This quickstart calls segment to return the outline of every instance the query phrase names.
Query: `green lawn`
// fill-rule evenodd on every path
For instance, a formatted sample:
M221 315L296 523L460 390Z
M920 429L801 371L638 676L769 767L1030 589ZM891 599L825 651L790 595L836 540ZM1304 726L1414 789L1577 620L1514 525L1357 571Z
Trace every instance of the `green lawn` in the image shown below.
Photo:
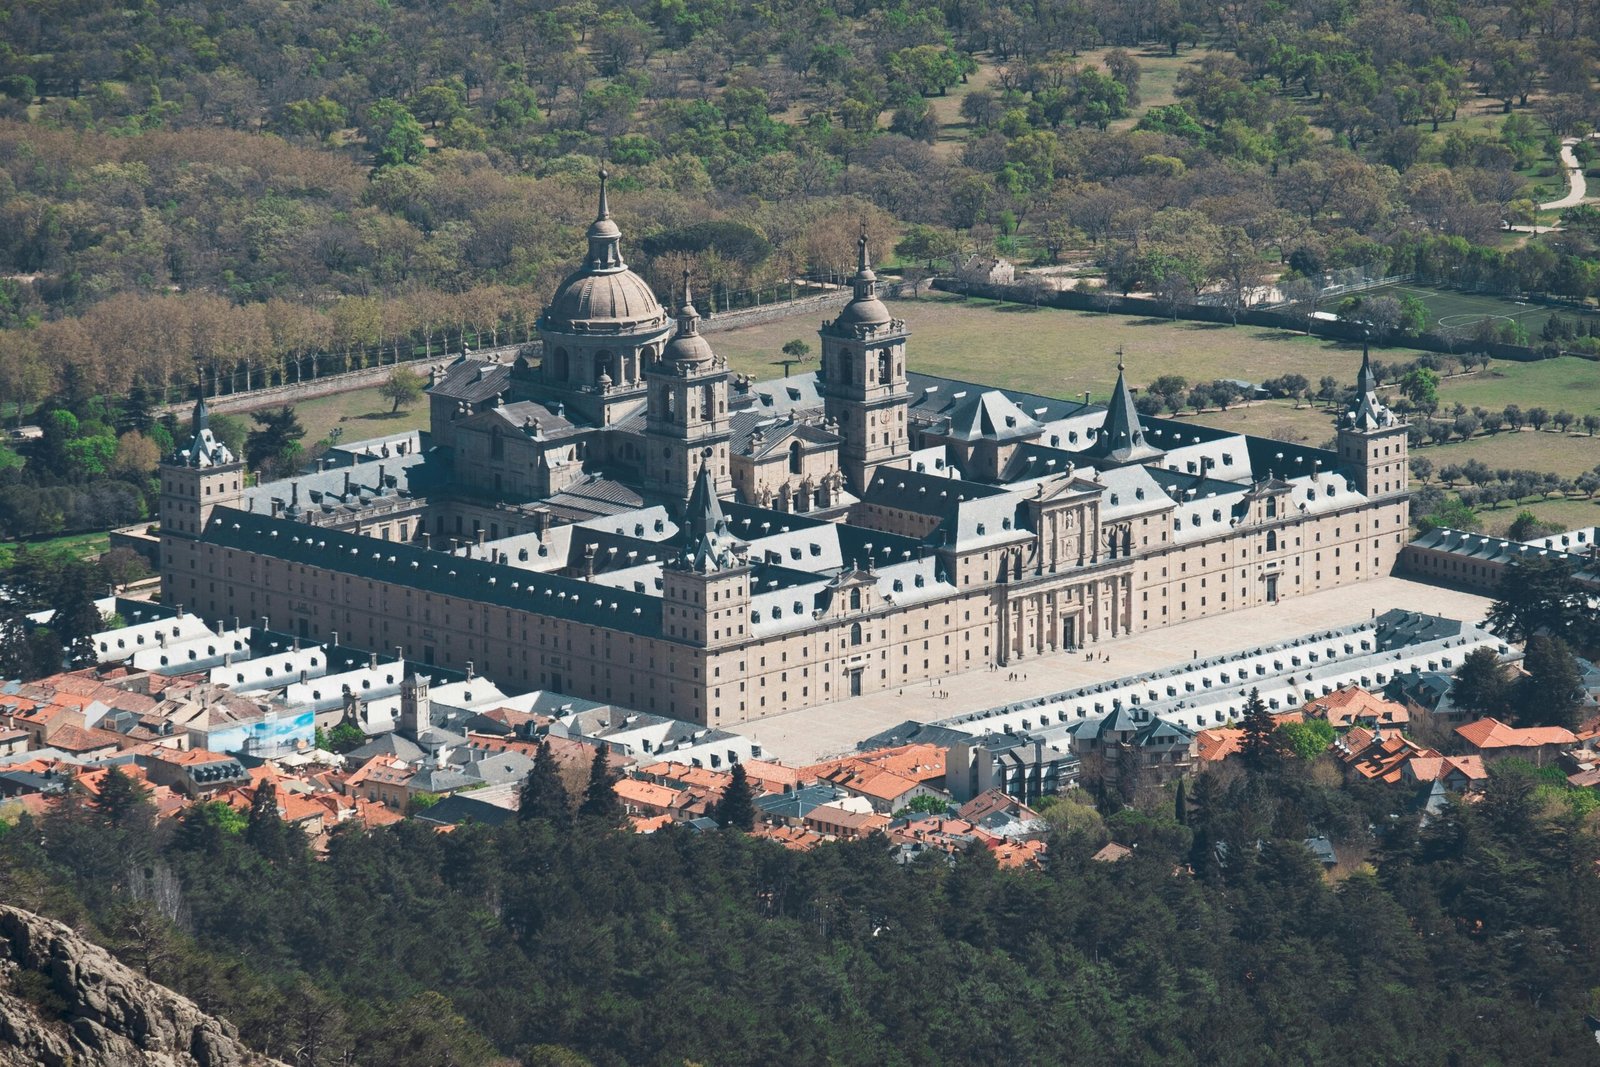
M294 405L296 412L307 431L304 441L307 445L324 437L336 426L343 427L342 443L389 435L412 429L426 429L428 424L428 405L425 397L395 414L390 414L391 403L379 394L379 386L366 388L303 401ZM250 412L238 413L241 418L249 419Z
M1531 500L1515 505L1507 503L1492 509L1479 509L1478 513L1484 533L1494 536L1505 536L1511 523L1522 510L1530 511L1541 521L1564 531L1600 525L1600 502L1580 499L1565 500L1558 497L1548 501Z
M95 558L106 551L109 543L109 535L105 532L91 532L23 542L12 542L0 541L0 559L7 559L19 548L25 546L32 551L65 551L79 558Z
M912 370L1059 397L1077 397L1087 390L1103 401L1115 383L1118 347L1124 350L1130 383L1141 385L1160 375L1175 372L1195 382L1223 377L1262 380L1294 371L1315 380L1328 373L1353 382L1361 361L1358 348L1286 331L1062 310L971 300L935 292L917 300L891 301L892 312L906 321L911 332L907 357ZM799 337L813 346L811 360L796 370L815 370L818 345L816 319L791 319L709 335L715 349L728 358L733 369L761 380L781 376L780 351L786 341ZM1384 350L1384 359L1401 360L1416 356L1411 349Z
M1440 385L1439 393L1442 409L1447 410L1456 403L1498 411L1512 402L1526 410L1533 407L1544 407L1552 413L1563 409L1578 415L1600 412L1600 363L1572 356L1529 363L1495 361L1486 372L1449 379Z
M1592 469L1600 462L1600 438L1525 429L1516 433L1506 431L1493 435L1480 435L1469 441L1413 449L1411 454L1428 458L1438 467L1464 464L1474 458L1493 468L1523 469L1552 472L1570 477Z

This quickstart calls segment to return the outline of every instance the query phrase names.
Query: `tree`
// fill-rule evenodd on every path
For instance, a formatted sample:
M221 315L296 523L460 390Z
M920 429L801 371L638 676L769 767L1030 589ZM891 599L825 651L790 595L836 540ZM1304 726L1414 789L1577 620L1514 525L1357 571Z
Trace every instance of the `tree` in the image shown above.
M1281 750L1307 761L1314 759L1328 748L1334 741L1334 729L1327 719L1320 718L1311 718L1298 722L1286 722L1277 727L1276 733Z
M605 743L599 743L591 765L589 777L583 800L580 805L578 814L583 817L597 819L614 826L621 821L622 806L614 788L615 781L609 766L609 752Z
M1247 768L1254 772L1262 772L1276 765L1280 757L1280 751L1275 735L1276 724L1260 694L1258 688L1252 688L1245 705L1242 725L1241 756Z
M276 784L270 779L262 779L255 788L244 834L246 842L270 863L283 864L290 858L289 829L279 815Z
M1575 581L1572 565L1563 559L1555 557L1537 557L1511 563L1502 571L1488 616L1492 630L1524 643L1537 633L1565 637L1590 625L1585 592Z
M113 766L100 782L98 792L90 803L94 813L109 826L119 829L137 829L153 822L154 810L148 800L149 790L132 779L119 768Z
M270 464L292 466L300 450L299 442L306 432L291 406L286 404L278 409L269 409L255 413L253 417L259 428L250 432L245 445L245 455L250 467L259 469Z
M1417 410L1430 413L1437 410L1439 401L1437 389L1440 379L1439 375L1434 371L1424 367L1413 367L1399 382L1402 392Z
M1568 645L1561 639L1543 634L1535 634L1526 644L1523 668L1527 675L1516 684L1513 694L1517 723L1524 726L1558 726L1571 730L1577 727L1579 701L1581 697L1581 678L1574 655Z
M572 818L569 796L560 775L549 739L544 738L536 750L535 765L524 780L520 793L518 815L522 821L545 820L558 830L570 827Z
M1174 803L1174 819L1180 825L1187 825L1188 817L1187 788L1185 779L1180 778L1176 787Z
M419 399L422 394L424 382L420 375L408 367L400 367L395 369L388 381L380 387L380 395L394 403L390 413L397 413L402 406L409 407Z
M1489 646L1480 646L1468 654L1454 673L1450 696L1452 703L1477 716L1499 715L1505 712L1510 688L1497 652Z
M747 832L754 828L756 816L752 792L743 764L735 763L731 772L732 780L725 790L715 809L715 819L721 826Z
M92 567L86 563L72 563L62 569L55 601L55 611L48 625L65 651L67 662L72 668L93 664L97 658L91 637L104 627L103 620L94 602L90 587L94 579Z
M787 357L798 362L804 362L809 356L811 352L811 347L806 341L796 338L788 341L783 345L781 351Z
M363 129L377 168L415 163L425 155L424 129L407 108L394 100L379 100L369 109Z

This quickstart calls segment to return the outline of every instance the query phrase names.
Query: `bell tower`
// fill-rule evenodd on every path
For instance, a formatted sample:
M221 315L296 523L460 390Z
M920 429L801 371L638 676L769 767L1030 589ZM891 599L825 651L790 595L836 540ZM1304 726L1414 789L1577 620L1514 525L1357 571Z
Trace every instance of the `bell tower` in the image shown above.
M677 331L657 362L646 370L648 391L645 442L645 470L650 486L680 503L689 500L698 473L704 473L714 496L727 496L733 491L729 455L731 434L728 407L729 374L725 358L717 356L699 330L700 318L691 298L689 272L685 269L683 302L677 313Z
M1356 404L1340 421L1337 433L1337 447L1342 465L1360 491L1369 498L1409 494L1408 425L1383 405L1377 394L1377 379L1371 367L1368 349L1364 342L1362 366L1358 378Z
M855 294L836 319L820 328L821 362L819 385L827 416L837 423L842 441L841 467L855 494L864 493L877 466L905 464L910 454L907 420L909 391L906 374L906 343L909 333L904 322L892 317L877 294L877 278L870 265L867 233L864 225L859 240L858 269L852 281Z
M209 414L201 382L193 413L191 441L186 447L180 447L159 465L160 495L158 504L161 534L161 561L163 600L168 603L184 602L184 592L176 588L177 571L191 572L196 544L214 508L219 506L237 508L243 500L245 474L244 463L236 459L228 448L216 439L209 427ZM195 584L191 575L187 591L193 593Z

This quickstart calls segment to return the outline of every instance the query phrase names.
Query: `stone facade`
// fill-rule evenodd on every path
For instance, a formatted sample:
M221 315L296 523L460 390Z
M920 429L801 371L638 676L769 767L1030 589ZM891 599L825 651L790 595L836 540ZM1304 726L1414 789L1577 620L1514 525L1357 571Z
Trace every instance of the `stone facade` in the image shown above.
M461 669L466 663L503 685L550 689L711 725L727 725L1052 653L1388 574L1404 544L1408 513L1404 427L1378 401L1365 365L1358 405L1341 420L1335 453L1138 415L1122 377L1106 408L915 375L907 367L908 328L879 301L864 238L852 301L821 330L821 370L756 386L734 381L703 336L687 291L670 341L622 268L603 197L586 267L567 282L543 320L547 354L564 333L631 338L628 358L610 363L584 348L598 391L574 391L575 342L565 366L460 362L434 381L432 447L392 457L375 480L369 462L264 488L241 504L233 467L192 468L181 454L163 467L163 597L207 618L268 618L274 627Z

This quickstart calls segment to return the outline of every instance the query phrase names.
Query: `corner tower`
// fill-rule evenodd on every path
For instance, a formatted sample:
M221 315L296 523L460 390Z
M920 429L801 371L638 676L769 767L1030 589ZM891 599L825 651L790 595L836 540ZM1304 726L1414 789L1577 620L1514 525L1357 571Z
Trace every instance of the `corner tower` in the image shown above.
M902 465L910 458L907 418L909 392L906 373L906 343L909 333L904 322L893 318L877 295L877 278L871 268L865 227L859 239L858 270L853 279L854 296L837 318L820 328L821 364L819 387L827 416L837 423L842 443L840 465L854 493L864 495L877 466Z
M1377 379L1371 367L1368 349L1364 342L1362 364L1358 379L1355 407L1341 418L1337 433L1337 449L1342 464L1356 486L1368 498L1402 495L1409 493L1408 425L1380 402L1377 392Z
M607 191L608 171L600 170L598 215L587 231L588 253L584 265L566 278L536 324L544 347L537 378L530 384L538 399L563 403L567 409L596 426L610 426L634 412L645 399L645 369L658 358L671 329L670 319L646 283L629 269L620 252L621 231L610 215Z
M239 507L243 499L245 471L243 462L236 459L228 448L216 439L209 427L209 414L201 385L193 413L191 439L187 447L179 447L159 465L162 592L165 603L181 603L194 589L195 581L191 576L185 589L177 588L177 573L191 571L196 543L215 507Z
M728 399L729 374L725 360L717 355L699 331L700 317L692 302L687 269L684 273L683 303L678 312L677 331L660 358L646 370L648 393L645 439L646 460L645 468L650 485L679 503L688 501L698 472L708 481L713 497L732 493Z

